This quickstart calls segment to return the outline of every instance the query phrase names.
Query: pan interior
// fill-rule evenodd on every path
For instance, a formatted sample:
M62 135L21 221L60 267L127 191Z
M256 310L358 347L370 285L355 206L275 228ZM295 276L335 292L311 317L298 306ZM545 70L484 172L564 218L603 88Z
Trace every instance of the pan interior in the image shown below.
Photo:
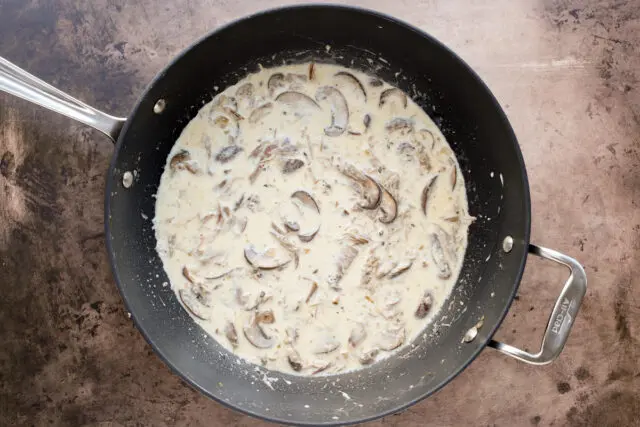
M529 236L529 195L524 166L515 137L500 107L483 83L462 61L435 40L402 23L369 11L335 6L308 6L285 8L249 17L219 30L192 46L152 82L136 107L121 136L107 180L106 213L107 240L117 282L129 311L139 329L164 361L193 386L222 403L251 414L276 421L300 424L341 424L357 422L395 412L435 391L456 375L479 353L500 323L513 298L522 273ZM312 61L355 67L404 89L425 110L438 125L457 155L466 182L470 214L478 218L469 231L469 243L459 282L434 323L415 342L391 358L363 370L326 377L302 377L280 374L241 361L223 348L194 322L177 301L155 250L156 243L152 223L157 188L168 153L185 125L215 93L261 67ZM481 319L485 319L476 339L469 343L461 342L465 332ZM516 244L508 255L502 251L502 240L509 234ZM122 185L124 172L135 172L133 185L127 189ZM159 115L154 110L154 105L162 98L167 105Z

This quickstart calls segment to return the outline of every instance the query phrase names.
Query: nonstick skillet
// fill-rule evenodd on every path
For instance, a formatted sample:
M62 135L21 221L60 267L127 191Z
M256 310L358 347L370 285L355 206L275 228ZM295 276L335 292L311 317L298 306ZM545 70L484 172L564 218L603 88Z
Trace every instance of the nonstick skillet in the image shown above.
M115 280L134 322L151 346L170 368L198 390L224 404L251 415L278 422L300 424L349 424L377 418L403 409L434 393L461 372L487 345L530 364L547 364L561 353L586 290L586 273L577 261L554 251L530 244L530 203L526 169L514 134L499 104L476 74L462 60L432 37L398 20L372 11L340 6L312 5L286 7L249 16L216 30L181 53L149 85L127 119L110 116L74 99L0 57L0 89L68 116L103 132L117 143L106 181L105 208L106 240ZM155 195L168 153L188 121L220 90L261 67L313 60L358 68L402 88L433 117L457 155L466 182L470 213L478 219L470 226L469 243L460 278L450 298L425 335L389 359L359 371L324 377L299 377L277 373L240 361L203 332L181 306L170 288L161 285L168 280L155 250L156 242L150 219L154 218ZM534 354L491 339L509 309L520 282L528 252L568 266L570 275L551 313L540 351Z

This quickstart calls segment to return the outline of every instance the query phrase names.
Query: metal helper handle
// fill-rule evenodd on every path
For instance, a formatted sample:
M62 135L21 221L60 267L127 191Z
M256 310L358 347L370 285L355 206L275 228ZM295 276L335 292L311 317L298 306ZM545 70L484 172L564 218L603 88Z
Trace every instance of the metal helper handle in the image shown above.
M11 94L66 116L100 131L116 142L126 119L112 116L95 109L48 84L0 56L0 90Z
M532 354L507 344L491 340L488 345L505 354L530 364L539 365L548 364L558 357L563 349L587 288L587 281L586 274L582 266L572 258L553 250L529 244L529 253L548 259L567 266L570 271L570 275L555 304L543 337L541 349L538 353Z

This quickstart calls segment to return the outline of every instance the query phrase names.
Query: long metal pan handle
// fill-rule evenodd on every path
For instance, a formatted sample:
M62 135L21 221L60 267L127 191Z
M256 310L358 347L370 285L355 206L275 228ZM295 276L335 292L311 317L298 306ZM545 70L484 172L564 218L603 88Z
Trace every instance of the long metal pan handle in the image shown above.
M488 345L505 354L530 364L539 365L548 364L558 357L564 347L586 291L587 285L586 273L581 265L574 259L556 251L533 245L529 245L529 253L551 260L564 265L570 269L570 275L555 304L545 331L540 352L532 354L507 344L493 340L490 341Z
M97 129L112 139L116 141L126 119L112 116L95 109L48 84L0 56L0 90L34 103Z

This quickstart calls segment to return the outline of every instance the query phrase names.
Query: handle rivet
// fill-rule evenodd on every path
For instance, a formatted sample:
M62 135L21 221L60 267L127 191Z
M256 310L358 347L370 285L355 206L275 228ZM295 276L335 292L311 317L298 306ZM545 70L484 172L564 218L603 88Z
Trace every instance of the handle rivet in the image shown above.
M512 237L510 236L508 236L504 238L502 246L504 252L507 253L511 252L511 251L513 248L513 244L514 242Z
M166 101L163 99L159 99L155 104L153 108L154 113L157 114L161 114L164 110L166 107Z

